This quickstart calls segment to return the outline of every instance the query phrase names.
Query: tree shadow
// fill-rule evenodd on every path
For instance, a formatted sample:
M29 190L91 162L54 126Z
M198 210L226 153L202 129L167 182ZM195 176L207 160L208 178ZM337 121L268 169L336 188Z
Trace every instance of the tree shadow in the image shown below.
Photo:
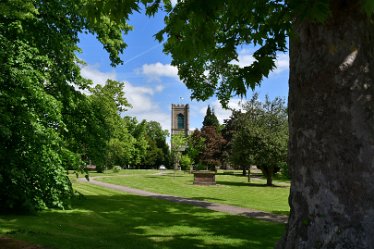
M241 186L258 187L276 188L288 188L288 186L285 186L273 184L274 185L269 186L264 183L260 183L246 182L238 182L220 181L216 181L216 183L220 185L235 186Z
M216 173L216 175L228 176L241 177L247 177L247 175L243 175L242 173Z
M172 174L168 174L157 176L158 177L167 177L171 178L180 177L184 177L187 175L178 175L180 174L176 175L178 174L175 175L171 173Z
M289 216L290 215L290 211L272 211L273 214L280 215L284 215Z
M97 195L89 195L84 198L76 199L73 205L74 209L70 211L48 211L42 212L35 216L0 216L0 231L9 231L13 236L25 239L35 243L43 243L46 247L59 248L79 248L83 249L94 248L100 249L129 248L223 248L231 249L246 248L258 249L273 248L274 244L280 237L284 229L284 225L224 214L189 205L174 203L165 200L129 195L116 194L111 196Z
M215 182L220 185L235 186L249 186L249 183L243 182L239 182L223 181L219 181L221 180Z
M217 198L203 197L191 197L191 199L198 200L202 200L202 201L206 200L217 201L226 201L223 199Z

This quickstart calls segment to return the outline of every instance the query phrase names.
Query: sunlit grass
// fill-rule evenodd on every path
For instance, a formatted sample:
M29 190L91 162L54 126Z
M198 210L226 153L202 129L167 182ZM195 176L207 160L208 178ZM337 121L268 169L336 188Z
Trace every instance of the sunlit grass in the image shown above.
M231 249L238 248L273 248L274 244L280 237L285 225L267 222L210 211L202 208L143 197L128 195L85 183L75 183L74 188L84 195L74 201L72 210L58 210L44 211L34 216L16 216L12 215L0 216L0 236L8 236L57 249L84 249L157 248L227 248Z
M115 176L95 179L100 181L127 186L158 193L167 194L226 204L266 211L275 213L288 214L289 212L288 198L289 194L289 182L284 180L274 180L274 187L265 186L266 180L261 178L252 178L249 184L247 178L237 174L232 175L220 174L216 175L216 179L217 185L211 186L201 186L193 185L193 175L188 173L168 171L163 175L147 174L133 174L127 177L119 176Z

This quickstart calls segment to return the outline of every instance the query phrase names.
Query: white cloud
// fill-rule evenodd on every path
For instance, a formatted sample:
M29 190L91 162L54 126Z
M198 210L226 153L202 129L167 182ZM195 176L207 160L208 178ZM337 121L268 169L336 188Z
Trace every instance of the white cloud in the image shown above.
M276 74L278 74L289 69L289 57L288 53L284 53L280 54L277 54L277 57L276 68L273 72Z
M236 61L231 61L231 64L237 65L242 68L246 66L248 66L252 64L255 60L253 57L253 51L247 49L243 49L238 52L238 60Z
M162 85L158 85L157 87L156 85L155 91L158 92L162 92L163 91L165 87Z
M159 62L152 64L144 64L139 72L154 80L160 80L161 77L169 77L179 79L178 72L177 68L168 64L163 64Z
M125 87L124 89L126 98L127 98L129 102L129 103L134 107L128 111L135 114L135 115L141 113L145 112L150 111L155 107L155 105L152 100L151 96L154 94L154 90L151 88L143 87L139 87L135 86L130 83L125 83Z
M170 132L171 127L170 114L168 113L162 112L159 108L155 108L155 110L146 112L137 113L133 113L132 110L131 110L125 114L129 116L136 116L138 121L140 122L141 121L144 119L148 121L154 121L159 122L163 130L167 130Z
M86 65L81 67L81 75L85 78L91 79L93 81L94 85L94 86L98 84L104 85L106 83L107 79L116 80L117 78L116 74L114 71L110 72L103 72L99 71L99 66L97 65Z
M131 83L127 82L125 84L124 90L126 98L133 107L124 113L124 115L129 116L134 116L140 121L144 119L148 121L156 121L160 123L163 129L167 129L170 130L170 118L168 113L162 112L160 107L153 99L154 94L160 92L165 88L161 85L159 85L154 88L141 86L137 86ZM98 66L90 65L82 66L81 70L82 76L89 79L93 81L94 85L100 84L104 85L107 79L118 80L117 74L114 72L101 72Z
M144 119L148 121L155 121L160 123L162 128L165 129L170 130L170 126L171 128L169 113L163 112L158 103L154 101L152 97L158 92L163 90L163 86L159 85L155 89L148 87L135 86L130 83L125 83L125 95L129 102L133 107L123 114L127 116L135 116L140 122Z

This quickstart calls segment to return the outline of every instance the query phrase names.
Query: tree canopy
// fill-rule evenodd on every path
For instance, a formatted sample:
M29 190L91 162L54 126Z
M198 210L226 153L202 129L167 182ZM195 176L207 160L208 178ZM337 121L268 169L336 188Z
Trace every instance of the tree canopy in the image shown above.
M208 106L203 122L203 126L212 126L216 128L218 128L220 124L219 123L218 119L215 114L214 112L215 111L211 109L209 105Z
M33 210L48 207L67 207L72 191L65 169L73 167L78 168L83 165L83 161L94 160L100 167L107 163L107 149L109 143L113 147L116 141L110 138L115 135L113 128L119 123L118 112L128 105L122 94L121 83L109 81L105 87L97 86L92 89L92 95L88 97L78 91L88 88L91 82L80 75L80 61L77 55L80 51L78 45L80 33L87 32L95 34L108 53L113 66L122 63L119 56L126 46L122 36L132 29L126 22L130 13L138 11L142 5L146 6L149 15L155 12L154 7L159 5L158 1L139 1L114 3L113 1L73 1L8 0L0 2L0 104L0 189L0 210ZM118 8L116 12L109 11L114 7Z
M278 171L281 163L285 163L287 159L288 131L288 122L286 108L282 99L278 98L271 100L266 96L264 102L258 101L258 95L254 94L251 100L244 103L243 108L245 112L239 116L235 116L239 118L233 122L237 123L237 129L233 137L232 142L231 159L233 163L238 164L244 167L246 166L255 165L259 168L267 178L267 185L272 185L272 175Z

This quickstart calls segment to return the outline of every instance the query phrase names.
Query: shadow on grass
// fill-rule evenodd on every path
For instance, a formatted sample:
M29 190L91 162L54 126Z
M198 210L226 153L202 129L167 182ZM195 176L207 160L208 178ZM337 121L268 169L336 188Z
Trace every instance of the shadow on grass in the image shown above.
M216 175L228 176L243 177L247 177L247 175L243 175L242 173L228 173L222 172L224 173L216 173Z
M273 214L282 215L284 215L289 216L290 215L290 211L272 211Z
M217 184L231 186L245 186L260 187L277 188L288 188L288 186L273 185L269 186L263 183L259 183L245 182L239 182L221 181L216 181Z
M177 177L184 177L188 176L187 173L183 175L179 174L175 174L175 176L172 172L171 174L166 174L161 176L164 177L168 177L172 178Z
M57 249L85 249L144 248L225 248L229 249L242 248L260 249L265 248L272 248L281 235L284 229L284 225L272 223L214 212L197 207L137 196L119 194L108 196L92 195L74 201L74 209L66 211L48 211L40 213L36 216L0 216L0 233L10 234L19 239L23 239Z
M217 201L226 201L223 199L217 198L203 197L193 197L190 199L198 200L202 200L202 201L206 200Z

